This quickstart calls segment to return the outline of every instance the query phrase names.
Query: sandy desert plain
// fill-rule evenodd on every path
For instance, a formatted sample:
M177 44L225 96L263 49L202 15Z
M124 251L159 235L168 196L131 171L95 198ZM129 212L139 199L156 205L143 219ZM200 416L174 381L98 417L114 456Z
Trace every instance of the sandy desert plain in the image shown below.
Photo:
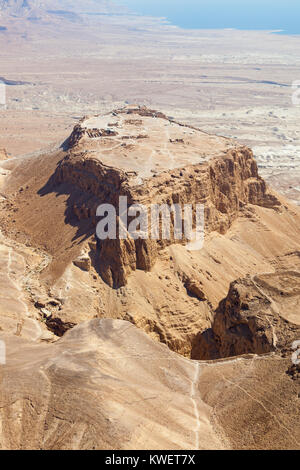
M291 362L293 341L300 339L299 237L300 233L300 108L293 101L292 83L300 80L300 36L286 36L269 31L205 30L183 30L159 18L143 17L114 9L105 1L100 14L67 14L57 9L51 13L40 9L38 0L32 13L17 9L13 17L4 10L0 18L0 77L6 84L6 105L0 109L0 180L0 338L7 346L7 363L0 368L0 449L300 449L300 367ZM188 252L181 243L103 243L100 249L95 237L94 208L102 199L111 200L122 191L145 204L172 200L206 202L207 228L204 248L199 252ZM113 136L102 132L106 127L116 130ZM77 2L64 2L67 10Z

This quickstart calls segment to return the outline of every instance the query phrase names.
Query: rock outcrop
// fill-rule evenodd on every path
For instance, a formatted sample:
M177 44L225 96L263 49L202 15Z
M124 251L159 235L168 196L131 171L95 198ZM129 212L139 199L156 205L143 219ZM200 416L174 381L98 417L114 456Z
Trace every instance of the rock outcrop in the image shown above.
M91 260L89 256L87 255L81 255L73 261L74 265L84 271L89 271L91 267Z
M292 343L300 339L300 321L299 312L300 290L300 271L289 271L255 276L233 282L230 287L228 295L219 305L214 318L212 327L199 335L195 340L195 344L192 355L200 359L216 359L233 356L237 356L250 353L257 354L263 354L271 352L277 352L292 356Z

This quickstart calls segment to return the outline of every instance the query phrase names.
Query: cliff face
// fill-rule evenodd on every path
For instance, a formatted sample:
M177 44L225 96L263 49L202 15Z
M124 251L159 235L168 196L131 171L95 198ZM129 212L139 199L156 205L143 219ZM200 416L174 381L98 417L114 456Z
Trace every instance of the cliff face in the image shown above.
M112 204L117 210L118 216L119 196L128 197L128 205L141 204L149 208L151 204L181 205L192 204L194 209L196 204L203 204L205 209L205 234L215 231L225 234L245 205L250 204L275 208L280 206L280 202L269 192L263 179L259 177L257 166L251 150L245 147L236 147L228 149L228 142L223 142L218 153L206 154L204 158L196 155L192 164L185 165L181 158L181 152L186 153L189 146L195 146L197 142L187 142L186 132L190 132L194 140L198 138L200 150L202 141L209 138L199 131L168 120L165 115L144 108L126 110L125 116L130 115L130 119L124 120L124 111L111 113L107 120L122 116L122 123L116 122L108 124L110 128L105 128L105 123L99 122L100 129L95 128L95 121L90 122L84 120L76 126L69 140L69 152L60 163L53 177L54 185L69 184L83 193L81 199L74 204L72 209L79 221L90 220L92 225L97 226L96 211L99 205L105 203ZM93 258L103 279L112 287L118 288L127 284L128 274L137 269L149 270L153 267L161 248L174 243L186 243L185 238L181 241L175 240L173 232L170 240L113 240L99 241L97 255ZM156 154L164 149L173 168L169 170L165 166L158 170L152 156L149 162L151 176L144 174L142 168L135 164L129 165L127 161L115 157L115 148L121 149L125 157L133 153L138 149L145 152L145 144L141 146L139 137L141 132L145 132L145 124L140 118L147 119L147 146L151 146L151 126L157 126L157 121L161 121L164 126L168 125L179 134L176 139L171 139L169 129L163 137Z
M216 312L212 328L200 334L196 340L193 355L201 359L215 359L251 353L260 354L275 352L292 355L292 343L300 339L299 303L300 297L300 271L282 271L282 272L250 277L232 283L227 296L220 304Z

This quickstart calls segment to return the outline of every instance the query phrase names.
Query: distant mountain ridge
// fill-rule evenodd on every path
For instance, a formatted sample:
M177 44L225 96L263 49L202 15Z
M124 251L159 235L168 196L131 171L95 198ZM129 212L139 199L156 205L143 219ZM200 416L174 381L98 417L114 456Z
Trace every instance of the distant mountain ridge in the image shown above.
M83 2L79 0L48 0L44 1L38 0L0 0L0 16L26 17L35 16L43 16L49 14L66 14L70 13L81 14L110 14L124 12L125 14L125 9L116 5L113 1L107 0L86 0Z

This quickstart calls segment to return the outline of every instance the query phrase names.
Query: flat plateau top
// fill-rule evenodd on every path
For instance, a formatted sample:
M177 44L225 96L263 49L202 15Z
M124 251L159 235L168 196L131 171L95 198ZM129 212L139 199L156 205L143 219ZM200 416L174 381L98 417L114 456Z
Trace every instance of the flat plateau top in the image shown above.
M199 130L178 123L166 118L160 113L155 114L146 109L135 109L128 108L105 115L90 117L83 119L80 124L83 133L76 144L88 151L87 157L97 158L106 165L119 168L127 172L136 172L138 179L143 179L165 171L205 162L213 157L226 152L235 146L234 142L226 138L207 134Z

